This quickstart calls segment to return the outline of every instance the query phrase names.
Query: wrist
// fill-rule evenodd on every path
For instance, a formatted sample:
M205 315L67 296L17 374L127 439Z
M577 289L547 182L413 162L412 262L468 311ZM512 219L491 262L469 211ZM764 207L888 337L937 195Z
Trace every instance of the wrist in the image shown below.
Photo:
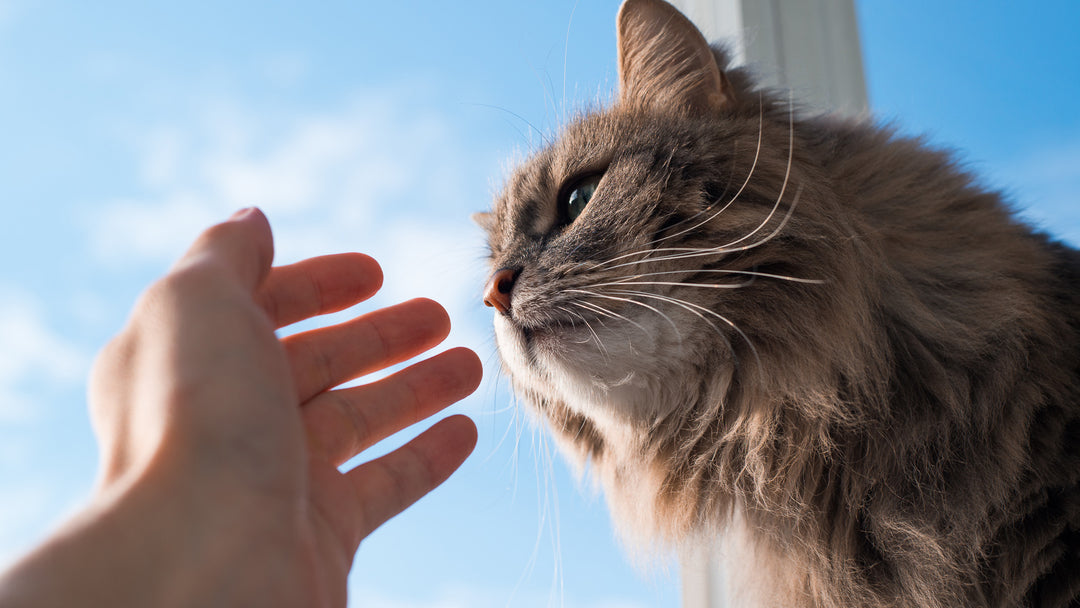
M143 495L133 491L122 497L98 494L89 505L65 522L42 543L0 576L0 604L7 606L65 605L77 596L83 606L166 605L158 601L171 594L174 581L183 571L174 564L175 555L170 549L171 540L159 530L148 529L146 521L154 510Z
M66 605L78 597L80 606L185 606L226 605L261 581L250 580L249 574L265 566L258 561L283 560L296 553L283 550L292 535L286 522L278 522L277 534L258 534L274 527L256 525L266 512L242 501L251 499L235 493L189 492L178 485L144 478L124 489L109 487L98 493L88 506L61 526L44 543L0 575L0 606ZM246 510L247 521L239 520ZM279 542L277 550L269 546Z

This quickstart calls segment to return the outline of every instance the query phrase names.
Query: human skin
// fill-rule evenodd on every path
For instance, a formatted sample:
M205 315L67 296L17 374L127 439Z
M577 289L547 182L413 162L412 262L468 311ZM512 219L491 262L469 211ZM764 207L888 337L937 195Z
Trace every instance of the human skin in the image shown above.
M439 304L422 298L370 312L339 324L279 338L275 329L321 314L342 310L371 296L381 286L382 274L374 260L359 253L324 256L272 269L273 238L262 212L250 208L205 231L171 271L142 294L125 328L100 352L92 371L89 394L91 417L101 450L101 473L88 505L0 577L0 606L345 606L347 576L361 539L449 477L476 445L476 428L466 416L448 416L398 450L343 473L337 467L381 438L432 415L476 390L483 372L478 357L466 348L451 349L364 386L334 389L342 383L414 357L441 342L449 334L450 320Z

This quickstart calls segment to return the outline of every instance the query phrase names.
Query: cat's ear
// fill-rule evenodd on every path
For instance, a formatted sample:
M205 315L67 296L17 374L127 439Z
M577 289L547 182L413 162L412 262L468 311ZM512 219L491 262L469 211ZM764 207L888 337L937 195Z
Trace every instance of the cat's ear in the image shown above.
M708 113L729 108L734 101L730 85L717 63L715 56L701 32L675 8L662 0L626 0L620 9L617 20L618 59L621 102L629 105L658 108L682 108L695 113Z
M494 214L490 212L476 212L471 215L472 221L487 232L491 232L494 226L495 220Z

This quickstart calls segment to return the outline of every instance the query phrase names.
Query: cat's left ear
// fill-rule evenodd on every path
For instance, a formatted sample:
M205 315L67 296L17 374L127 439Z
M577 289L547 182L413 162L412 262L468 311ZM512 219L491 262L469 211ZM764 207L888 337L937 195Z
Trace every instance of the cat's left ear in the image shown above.
M730 85L717 63L714 53L699 30L675 8L662 0L626 0L621 7L617 20L618 59L621 102L642 107L663 108L682 108L696 114L713 112L730 108L734 101Z

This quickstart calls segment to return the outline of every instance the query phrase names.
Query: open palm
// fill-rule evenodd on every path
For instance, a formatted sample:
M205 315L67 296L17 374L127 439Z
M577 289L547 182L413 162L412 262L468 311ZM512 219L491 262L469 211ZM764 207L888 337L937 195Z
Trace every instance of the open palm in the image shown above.
M481 364L467 348L452 349L361 387L335 388L343 383L416 356L444 340L451 324L441 305L421 298L365 314L342 323L279 338L274 330L314 316L344 309L369 297L381 286L381 271L373 259L357 253L326 256L272 269L273 245L268 223L259 211L248 211L206 231L172 271L141 298L127 326L99 356L91 382L91 407L103 457L98 496L146 494L161 501L159 512L182 511L185 542L204 570L214 558L240 565L222 574L215 591L196 599L250 605L344 606L346 577L361 539L446 479L472 451L476 438L474 423L462 416L450 416L394 452L343 473L337 467L373 443L440 410L474 391L480 380ZM220 546L229 547L230 557L216 557Z

